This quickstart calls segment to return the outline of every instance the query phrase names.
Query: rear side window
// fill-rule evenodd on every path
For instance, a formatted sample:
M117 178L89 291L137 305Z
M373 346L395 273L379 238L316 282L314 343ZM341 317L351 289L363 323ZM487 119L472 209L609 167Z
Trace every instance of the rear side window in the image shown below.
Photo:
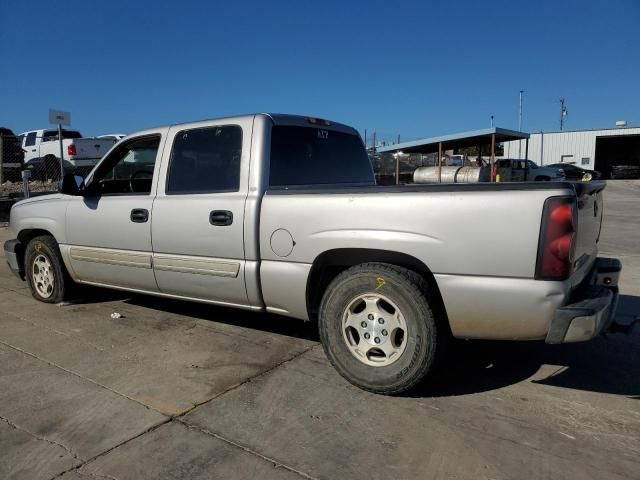
M206 193L238 191L240 182L240 165L242 149L242 128L236 125L229 125L185 130L178 133L175 138L168 173L166 194Z
M272 128L270 166L270 186L277 187L330 184L375 184L372 168L361 139L357 135L319 128L277 125Z

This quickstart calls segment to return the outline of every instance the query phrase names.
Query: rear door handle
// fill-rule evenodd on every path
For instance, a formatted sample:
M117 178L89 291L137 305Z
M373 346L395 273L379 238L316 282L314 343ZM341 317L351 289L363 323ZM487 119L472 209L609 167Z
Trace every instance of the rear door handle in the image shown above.
M135 223L144 223L148 221L149 217L149 211L146 209L133 209L131 212L130 217L131 221Z
M227 226L233 224L233 214L231 211L223 210L215 210L210 212L209 220L212 225L219 226Z

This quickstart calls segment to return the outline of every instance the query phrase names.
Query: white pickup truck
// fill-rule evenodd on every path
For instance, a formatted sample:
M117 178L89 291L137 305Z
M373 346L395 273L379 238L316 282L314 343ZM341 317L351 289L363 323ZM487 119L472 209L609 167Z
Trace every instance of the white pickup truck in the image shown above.
M265 311L318 322L321 341L330 360L343 376L363 389L388 394L403 392L419 383L433 368L450 336L475 339L544 340L549 343L586 341L608 328L614 318L620 261L597 257L606 182L559 182L444 184L377 187L363 142L355 129L328 120L279 114L257 114L155 128L127 136L107 154L86 179L65 176L60 193L23 200L12 207L9 227L16 238L5 243L5 256L12 270L27 281L35 299L54 304L66 298L75 282L256 311Z
M77 171L84 168L86 172L95 165L114 144L116 140L109 138L83 138L79 131L62 129L63 141L63 166L66 171ZM24 163L26 168L38 170L43 169L50 174L56 172L59 176L60 148L57 129L41 129L25 132L19 135L25 155Z

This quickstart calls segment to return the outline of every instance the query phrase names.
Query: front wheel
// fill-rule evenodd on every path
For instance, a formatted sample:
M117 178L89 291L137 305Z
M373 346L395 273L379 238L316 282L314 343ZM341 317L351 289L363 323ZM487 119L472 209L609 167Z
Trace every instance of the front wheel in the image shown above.
M436 321L436 317L427 295L427 285L423 278L408 270L394 265L375 263L369 263L351 267L336 277L327 288L320 306L319 317L319 333L325 353L338 372L351 383L365 390L383 394L398 394L411 389L423 380L432 370L441 354L446 336L445 329Z
M72 282L64 267L57 243L51 236L45 235L33 238L27 245L25 255L25 270L27 282L34 298L44 303L58 303L63 301L67 292L71 286Z

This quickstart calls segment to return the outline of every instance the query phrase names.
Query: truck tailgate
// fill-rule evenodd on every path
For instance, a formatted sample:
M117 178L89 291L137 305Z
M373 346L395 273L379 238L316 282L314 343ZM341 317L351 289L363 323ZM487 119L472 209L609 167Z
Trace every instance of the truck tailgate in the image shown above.
M606 181L594 181L583 183L576 183L575 186L577 197L578 217L577 222L577 236L574 255L574 271L578 269L596 257L597 251L597 244L599 240L603 213L603 192L606 186Z
M114 145L115 141L110 139L84 138L79 139L74 139L70 141L76 146L76 155L72 158L79 159L99 159Z

